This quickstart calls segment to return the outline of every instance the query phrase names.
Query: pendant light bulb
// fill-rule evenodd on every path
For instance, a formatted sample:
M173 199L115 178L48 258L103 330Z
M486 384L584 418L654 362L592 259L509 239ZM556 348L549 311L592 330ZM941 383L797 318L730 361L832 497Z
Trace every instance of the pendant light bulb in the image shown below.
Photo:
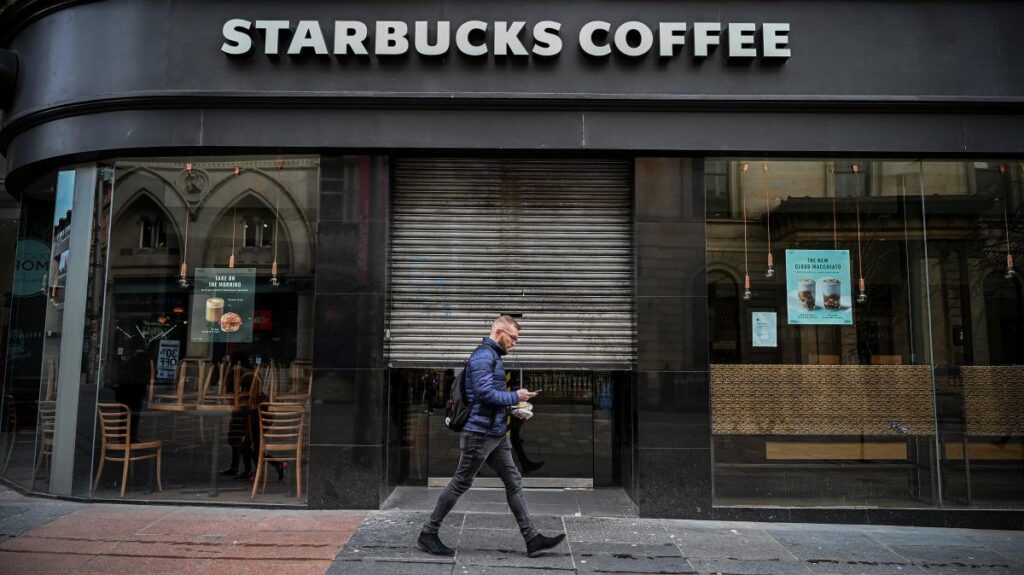
M1005 279L1013 279L1016 275L1015 267L1014 266L1012 255L1007 254L1007 269L1004 275Z
M272 274L270 278L269 282L272 286L276 287L280 285L280 280L278 276L278 265L275 260L272 265Z
M765 277L769 279L774 278L775 272L772 253L768 253L767 260L768 258L768 263L767 268L765 273Z
M857 298L857 302L862 304L866 302L868 298L867 296L865 282L861 276L858 283L859 292Z
M180 276L177 283L182 288L189 288L190 284L187 273L187 264L183 262L180 267Z
M750 287L751 283L749 273L745 277L745 281L744 283L745 287L743 295L743 301L750 301L752 297L752 292Z

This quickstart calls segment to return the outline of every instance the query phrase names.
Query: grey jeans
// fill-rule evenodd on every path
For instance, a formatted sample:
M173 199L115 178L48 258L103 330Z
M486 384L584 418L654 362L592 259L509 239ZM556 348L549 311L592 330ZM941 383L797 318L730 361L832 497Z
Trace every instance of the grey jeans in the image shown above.
M518 523L522 536L528 541L538 534L530 518L521 484L522 480L521 475L513 460L509 439L504 435L495 437L463 431L459 433L461 454L457 470L439 497L435 508L422 531L429 533L437 533L444 519L455 505L461 495L468 490L485 462L498 473L504 484L508 504Z

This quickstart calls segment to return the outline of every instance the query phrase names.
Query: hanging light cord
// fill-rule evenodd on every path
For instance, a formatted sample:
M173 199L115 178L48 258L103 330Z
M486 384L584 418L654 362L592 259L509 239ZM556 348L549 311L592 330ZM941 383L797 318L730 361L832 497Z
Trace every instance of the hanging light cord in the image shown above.
M275 215L274 242L274 261L276 265L278 255L278 232L279 212L280 190L279 188L277 192L275 204Z
M1004 216L1004 225L1006 245L1006 261L1007 269L1005 277L1009 279L1015 275L1015 272L1011 250L1010 236L1008 224L1008 206L1012 189L1012 178L1006 187L1003 200ZM1008 171L1005 164L1000 164L999 169L1001 177L1006 177Z
M856 213L857 223L857 234L858 256L858 268L861 288L863 291L863 281L864 279L862 266L861 225L859 202L859 183L858 181L859 167L854 164L855 192Z
M832 183L833 194L832 201L833 236L834 250L838 250L837 227L837 190L835 186L835 163L829 163L828 170Z
M749 272L748 251L747 212L745 198L745 187L743 184L750 165L745 162L742 166L742 173L740 190L743 215L744 245L744 291L743 300L749 300L751 296L751 285Z
M741 185L741 201L743 216L744 240L744 262L745 274L748 274L749 270L748 263L748 250L747 227L747 211L745 203L745 193L744 186ZM746 174L748 166L744 163L743 168L743 174Z
M182 270L185 270L184 266L186 265L187 259L188 239L190 216L187 206L186 207L186 222L184 236L184 242L182 264Z
M233 207L232 226L232 244L230 262L230 267L234 267L235 253L235 239L236 235L237 213L237 206Z
M768 174L768 166L767 162L763 162L763 170L765 177L765 199L767 218L767 229L768 251L770 256L772 250L771 243L772 239L771 234L771 214L769 197Z
M270 282L272 286L277 286L281 283L278 277L278 244L279 230L280 208L280 200L281 190L278 186L275 201L275 222L273 244L274 255L272 265ZM277 160L278 179L280 180L280 173L283 168L283 160Z

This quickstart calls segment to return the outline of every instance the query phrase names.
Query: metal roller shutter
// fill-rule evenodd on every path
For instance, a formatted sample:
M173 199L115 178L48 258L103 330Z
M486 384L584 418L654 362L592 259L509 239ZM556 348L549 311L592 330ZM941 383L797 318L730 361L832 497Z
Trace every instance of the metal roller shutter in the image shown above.
M522 314L522 341L506 362L516 367L631 368L636 356L632 285L631 162L614 160L401 159L394 162L389 355L392 366L452 366L460 364L488 331L490 322L499 313Z

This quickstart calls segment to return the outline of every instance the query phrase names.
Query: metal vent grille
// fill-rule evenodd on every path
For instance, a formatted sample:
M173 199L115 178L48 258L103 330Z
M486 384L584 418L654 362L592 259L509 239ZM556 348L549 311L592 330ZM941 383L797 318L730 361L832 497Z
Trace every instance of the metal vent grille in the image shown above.
M447 366L460 364L488 331L490 322L498 313L521 314L522 331L520 344L506 362L518 367L558 367L585 368L633 366L636 352L632 287L631 162L614 160L539 160L401 159L395 162L393 188L389 358L393 366Z

